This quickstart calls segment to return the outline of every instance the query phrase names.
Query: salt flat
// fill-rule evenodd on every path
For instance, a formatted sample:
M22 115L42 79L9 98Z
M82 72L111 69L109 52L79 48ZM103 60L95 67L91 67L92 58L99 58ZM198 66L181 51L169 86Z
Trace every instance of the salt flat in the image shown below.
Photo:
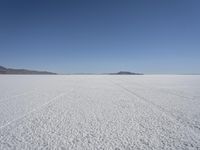
M88 75L5 75L0 75L0 150L15 149L62 149L113 149L117 150L122 149L153 149L157 150L164 149L200 149L200 76L184 75L154 75L134 76Z

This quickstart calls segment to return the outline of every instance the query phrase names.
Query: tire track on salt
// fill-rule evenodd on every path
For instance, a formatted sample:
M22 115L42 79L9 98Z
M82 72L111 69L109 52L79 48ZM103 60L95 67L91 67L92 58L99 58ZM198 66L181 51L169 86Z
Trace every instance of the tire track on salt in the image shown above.
M29 95L29 94L37 92L36 90L31 90L27 92L25 92L18 94L8 97L0 99L0 103L4 102L5 101L11 100L18 97Z
M33 113L38 111L44 107L45 107L53 103L54 101L63 96L67 94L66 93L62 93L58 95L53 98L47 102L40 106L36 108L21 116L11 121L0 127L0 131L1 130L5 128L13 123L23 119L27 116Z
M177 121L177 124L178 122L181 126L189 128L190 130L193 134L194 135L199 138L200 138L200 135L194 131L194 127L193 129L192 127L189 123L179 119L178 117L173 114L169 111L165 109L159 105L156 104L150 101L144 97L132 91L125 87L120 84L117 83L110 80L108 81L112 82L115 85L122 89L130 94L135 96L142 100L142 101L151 105L162 112L167 116L173 120Z
M152 105L156 105L156 107L158 107L168 113L175 118L177 119L175 120L179 120L179 122L187 124L188 126L194 130L194 129L198 132L200 133L200 126L193 122L188 117L184 117L178 114L174 114L168 110L166 109L165 109L158 104L156 104L151 101L150 101L146 98L140 95L135 92L132 91L118 83L113 83L116 84L117 84L124 88L133 94L136 95L141 98L146 100L147 101L149 102L147 103L152 103ZM199 97L191 97L185 96L178 94L175 93L166 89L162 89L155 87L148 86L149 89L153 91L157 90L158 91L163 93L164 94L168 94L174 96L178 96L176 97L183 98L185 100L197 100L195 99ZM131 83L133 83L145 89L145 87L139 83L133 82ZM124 81L123 79L120 81ZM155 89L150 89L153 88ZM181 111L180 113L182 113Z
M148 88L153 88L160 91L161 92L167 94L165 93L169 94L180 97L180 98L189 99L189 100L192 99L192 100L196 98L199 98L200 96L199 95L193 96L189 97L191 96L186 96L173 92L168 89L164 89L152 86L148 86ZM140 84L142 83L133 82L131 79L130 82L135 84L136 85L140 86L140 87L144 88L144 85ZM177 91L182 93L185 91L179 90ZM122 79L121 79L121 81L126 81ZM130 79L129 77L128 79Z

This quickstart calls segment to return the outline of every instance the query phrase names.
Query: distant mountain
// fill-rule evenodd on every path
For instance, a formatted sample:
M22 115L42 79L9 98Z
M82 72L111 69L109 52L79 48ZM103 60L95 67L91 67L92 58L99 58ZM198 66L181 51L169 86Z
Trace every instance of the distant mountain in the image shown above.
M18 69L6 68L2 66L0 66L0 74L39 74L44 75L42 74L47 75L55 75L56 73L49 72L45 71L38 71L32 70L22 69Z
M121 72L114 73L110 73L110 75L144 75L141 73L137 73L125 71L119 71Z

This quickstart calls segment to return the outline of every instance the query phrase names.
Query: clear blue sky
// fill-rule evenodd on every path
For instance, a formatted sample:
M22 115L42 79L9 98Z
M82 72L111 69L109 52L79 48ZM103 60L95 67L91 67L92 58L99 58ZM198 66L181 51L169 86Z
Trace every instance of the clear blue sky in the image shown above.
M88 72L92 73L113 72L123 70L147 73L200 73L200 0L101 0L8 0L0 0L0 64L6 67L36 69L39 70L47 70L62 73L67 73Z

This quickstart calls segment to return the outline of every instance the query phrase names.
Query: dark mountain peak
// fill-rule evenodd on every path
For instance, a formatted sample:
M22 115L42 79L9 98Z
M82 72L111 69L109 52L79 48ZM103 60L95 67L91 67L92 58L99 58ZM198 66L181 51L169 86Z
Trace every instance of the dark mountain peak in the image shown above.
M6 74L6 71L8 69L2 66L0 66L0 74Z
M40 75L44 74L49 75L53 75L57 73L48 72L46 71L38 71L32 70L22 69L18 69L6 68L2 66L0 66L0 74L42 74Z
M5 70L8 69L2 66L0 66L0 70Z

